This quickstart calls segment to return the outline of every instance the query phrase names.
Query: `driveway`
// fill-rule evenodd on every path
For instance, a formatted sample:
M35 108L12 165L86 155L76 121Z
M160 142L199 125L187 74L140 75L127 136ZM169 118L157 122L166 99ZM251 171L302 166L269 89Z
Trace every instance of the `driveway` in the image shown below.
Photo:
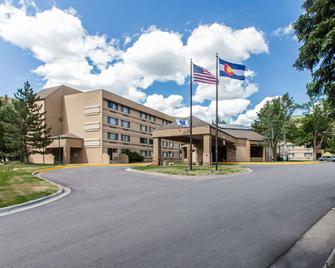
M43 174L47 178L72 188L72 193L64 198L40 207L0 218L0 267L44 267L184 267L240 267L257 268L266 267L277 257L282 254L321 217L335 205L335 164L330 163L315 165L277 166L253 166L254 172L248 174L197 181L191 179L185 180L127 172L124 167L89 167L54 171Z

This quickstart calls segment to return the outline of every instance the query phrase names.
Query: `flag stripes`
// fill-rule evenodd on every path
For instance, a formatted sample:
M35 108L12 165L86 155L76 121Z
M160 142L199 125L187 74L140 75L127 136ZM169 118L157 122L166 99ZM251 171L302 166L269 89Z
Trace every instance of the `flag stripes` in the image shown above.
M217 82L216 76L215 76L206 69L199 66L195 64L193 64L193 81L196 82L204 83L209 84L216 84Z

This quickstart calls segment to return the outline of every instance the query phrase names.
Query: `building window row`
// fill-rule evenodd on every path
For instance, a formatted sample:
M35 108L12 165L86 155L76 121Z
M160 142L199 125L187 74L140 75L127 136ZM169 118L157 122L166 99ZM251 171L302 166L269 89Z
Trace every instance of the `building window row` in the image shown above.
M107 116L107 123L111 125L115 125L115 126L119 125L119 120L120 119L109 116ZM121 127L128 128L130 128L130 122L125 120L120 120L121 122Z
M157 121L156 120L156 117L151 115L144 112L140 112L140 118L149 120L153 122Z
M148 150L150 151L145 150L141 150L140 153L141 156L144 157L152 157L152 151Z
M126 106L120 105L118 103L108 100L107 99L107 104L108 108L115 110L119 110L119 105L121 108L121 112L125 113L130 114L130 108Z
M109 140L118 141L119 139L119 134L117 133L108 132L107 135L107 137ZM130 142L130 137L131 136L122 134L120 135L121 139L120 140L123 142Z
M162 120L162 124L165 125L172 123L173 122L163 119Z
M162 141L162 146L165 147L174 147L174 143L172 142Z
M144 125L140 125L140 130L144 132L148 132L151 133L152 132L154 128L149 126Z
M174 152L168 151L167 152L163 152L162 155L164 158L174 158Z
M140 143L143 144L148 144L152 145L153 143L153 139L150 139L141 137L140 139Z

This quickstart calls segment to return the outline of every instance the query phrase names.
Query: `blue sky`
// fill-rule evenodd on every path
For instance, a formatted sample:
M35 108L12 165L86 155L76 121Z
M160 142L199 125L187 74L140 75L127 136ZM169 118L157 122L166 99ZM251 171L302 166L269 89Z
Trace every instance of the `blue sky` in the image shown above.
M306 101L305 86L310 78L309 73L296 71L292 66L297 56L299 45L288 25L295 21L301 12L302 1L224 1L142 1L102 1L59 0L55 1L25 1L23 6L14 1L8 2L0 1L0 68L1 78L0 95L10 95L28 79L36 90L57 83L68 84L86 90L102 87L138 101L156 109L182 116L186 113L188 100L188 78L184 68L178 67L184 63L178 61L180 57L191 57L197 59L197 63L211 69L210 59L215 57L215 53L210 52L206 54L206 45L211 47L210 51L221 51L220 45L225 32L224 27L231 29L231 36L235 36L236 31L253 28L256 34L261 34L261 39L254 40L250 34L246 37L231 39L231 46L245 46L244 52L230 52L229 48L223 49L220 55L226 59L236 53L231 59L244 63L256 74L248 81L258 89L249 94L228 94L223 88L220 99L232 102L222 102L222 116L232 122L247 123L255 117L255 107L266 98L281 95L287 91L299 102ZM85 72L87 66L72 64L78 60L78 64L83 61L65 47L82 27L85 41L88 37L97 36L105 38L104 42L100 40L105 52L104 59L93 57L86 62L92 67L91 74L98 74L119 61L131 62L118 72L114 70L111 74L120 76L127 70L125 79L142 80L136 84L123 81L108 81L108 75L93 77L87 82ZM209 108L213 99L204 92L209 90L205 87L198 89L201 94L195 98L199 117L210 120L213 114ZM154 34L160 41L160 33L172 33L176 33L185 48L181 48L175 35L162 36L166 43L172 44L164 49L153 48L157 53L146 57L146 53L150 54L151 42L155 43ZM208 41L205 45L202 39L197 39L202 52L197 54L197 43L191 48L187 48L187 42L197 28L208 25L207 29L202 29ZM30 29L27 23L19 27L20 15L26 19L30 17L36 18L36 22ZM214 30L213 24L218 25L221 42L214 35L211 46L209 36L213 36L209 32ZM47 21L38 21L37 15L46 11L51 11ZM165 63L164 56L170 54L177 57L175 61ZM132 74L134 62L139 69L148 67L148 70ZM135 43L144 35L148 35L149 42ZM65 15L71 18L63 25L58 22ZM53 70L66 65L66 74ZM83 53L80 57L89 58L92 52ZM48 35L43 44L40 40L42 35ZM241 105L235 112L226 110ZM249 117L243 119L243 115L249 112ZM102 59L104 68L98 65ZM62 42L61 49L55 44ZM55 25L49 29L45 24ZM223 79L220 83L231 83ZM158 68L158 73L150 71ZM59 27L61 32L54 33ZM73 28L67 26L73 22ZM76 74L82 69L82 75ZM251 46L245 43L256 43ZM41 66L38 72L33 71ZM12 14L8 20L8 12ZM54 5L57 9L52 11Z

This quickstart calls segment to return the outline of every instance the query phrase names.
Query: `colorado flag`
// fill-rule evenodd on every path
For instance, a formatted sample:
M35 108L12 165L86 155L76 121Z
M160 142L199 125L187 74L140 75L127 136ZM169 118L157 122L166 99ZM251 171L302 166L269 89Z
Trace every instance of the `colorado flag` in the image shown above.
M220 76L224 77L228 77L233 79L244 80L245 78L244 74L246 67L245 65L242 65L228 62L220 58L219 59L219 66Z

